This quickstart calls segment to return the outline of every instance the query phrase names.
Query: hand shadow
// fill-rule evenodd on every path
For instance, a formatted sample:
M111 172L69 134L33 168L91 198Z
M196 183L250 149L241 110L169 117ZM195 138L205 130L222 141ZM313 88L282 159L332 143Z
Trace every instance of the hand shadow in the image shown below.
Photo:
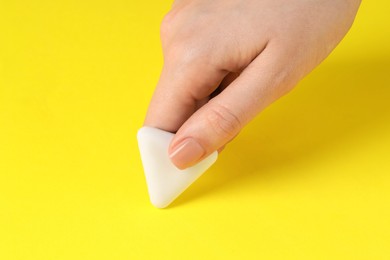
M314 157L328 156L335 152L340 145L347 145L351 142L358 143L360 139L372 136L385 125L390 123L390 61L384 60L371 61L352 61L326 62L299 84L296 89L266 110L247 126L243 131L223 152L216 164L173 203L173 207L189 201L229 189L242 184L239 180L250 178L250 182L259 182L266 178L283 178L287 175L286 171L280 171L282 176L275 176L275 168L284 167L305 160L310 160Z

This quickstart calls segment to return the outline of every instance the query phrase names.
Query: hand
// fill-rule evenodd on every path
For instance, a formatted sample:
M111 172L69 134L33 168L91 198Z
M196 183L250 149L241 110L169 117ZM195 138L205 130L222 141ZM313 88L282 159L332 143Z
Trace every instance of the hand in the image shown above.
M174 3L172 9L163 20L161 27L161 36L164 59L164 64L159 82L152 98L144 124L150 126L176 133L168 151L172 161L178 168L183 169L193 165L215 151L220 149L237 135L244 126L266 107L289 91L333 50L350 28L360 4L360 0L194 0L181 0Z

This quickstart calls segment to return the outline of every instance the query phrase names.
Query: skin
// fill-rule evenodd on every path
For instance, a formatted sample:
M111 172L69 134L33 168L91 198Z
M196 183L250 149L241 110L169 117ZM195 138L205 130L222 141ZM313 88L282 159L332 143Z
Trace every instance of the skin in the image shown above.
M361 0L182 0L174 2L171 10L165 17L161 25L161 38L164 57L164 64L161 75L148 110L144 125L159 128L176 134L171 143L168 152L173 163L180 169L184 169L195 164L216 150L220 150L239 133L241 129L245 126L266 107L293 89L299 81L323 61L337 45L347 33L353 22Z

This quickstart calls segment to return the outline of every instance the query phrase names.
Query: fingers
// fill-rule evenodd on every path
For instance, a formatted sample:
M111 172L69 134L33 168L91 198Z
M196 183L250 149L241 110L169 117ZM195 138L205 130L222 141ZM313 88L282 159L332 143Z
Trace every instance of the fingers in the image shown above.
M218 70L199 59L185 62L176 62L171 66L173 62L165 64L155 91L149 106L144 125L155 127L170 132L176 132L193 113L207 102L211 93L215 90L226 74L223 70Z
M180 169L184 169L193 165L215 151L220 149L237 135L244 126L262 110L271 103L285 93L291 83L287 83L287 76L283 64L286 64L286 58L271 47L264 50L235 80L218 95L211 100L192 115L180 128L172 141L169 150L170 157L173 163Z

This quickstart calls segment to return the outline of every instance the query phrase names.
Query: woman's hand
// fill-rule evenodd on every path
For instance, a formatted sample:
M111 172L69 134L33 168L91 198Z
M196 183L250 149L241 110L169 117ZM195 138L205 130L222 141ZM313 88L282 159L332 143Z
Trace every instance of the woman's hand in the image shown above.
M237 135L244 126L267 106L288 92L332 51L348 31L353 21L361 0L182 0L174 2L172 9L166 16L161 25L161 35L164 58L164 66L146 117L145 125L156 127L176 134L169 148L170 158L177 167L183 169L191 166L222 147Z

